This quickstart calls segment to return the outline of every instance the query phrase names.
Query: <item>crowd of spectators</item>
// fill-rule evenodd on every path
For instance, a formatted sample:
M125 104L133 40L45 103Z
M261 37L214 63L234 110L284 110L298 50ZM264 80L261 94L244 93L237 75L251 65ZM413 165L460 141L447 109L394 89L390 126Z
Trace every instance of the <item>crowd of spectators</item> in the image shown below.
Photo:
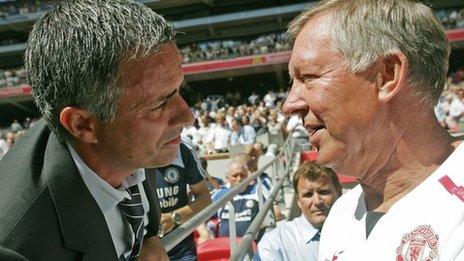
M6 19L11 16L20 15L26 15L26 14L38 12L46 10L50 8L54 1L32 0L24 0L20 1L3 1L0 6L0 19Z
M459 68L449 77L445 87L445 90L442 94L438 103L435 107L435 111L436 115L442 126L446 128L452 132L462 131L463 127L461 123L464 119L464 68Z
M242 56L264 54L289 50L290 46L283 33L269 33L271 34L262 35L254 39L248 41L244 40L233 40L211 41L195 43L184 46L181 50L183 57L183 62L186 64L201 61L205 61L223 59L229 59Z
M289 133L303 137L307 137L307 132L302 123L301 119L296 115L290 117L283 114L281 110L281 106L287 95L285 91L281 90L277 92L270 90L262 97L254 92L237 104L233 102L225 97L214 99L207 97L200 100L194 105L193 110L196 117L195 124L189 128L185 128L182 134L183 138L187 141L203 155L226 152L232 147L250 145L255 143L259 135L267 133L271 135L281 135L281 140L285 139ZM232 97L237 96L242 96L237 91ZM223 106L217 106L218 102L224 104Z
M16 118L11 125L7 126L4 128L0 126L0 160L3 156L15 142L20 136L24 134L25 131L34 125L34 123L39 119L32 119L28 117L23 121L25 122L20 123Z
M23 66L18 68L16 68L5 70L1 70L0 68L0 88L7 87L15 87L27 84L26 71Z
M464 8L460 8L462 9L449 9L437 10L436 9L435 14L439 19L443 25L446 29L451 29L460 28L464 27Z

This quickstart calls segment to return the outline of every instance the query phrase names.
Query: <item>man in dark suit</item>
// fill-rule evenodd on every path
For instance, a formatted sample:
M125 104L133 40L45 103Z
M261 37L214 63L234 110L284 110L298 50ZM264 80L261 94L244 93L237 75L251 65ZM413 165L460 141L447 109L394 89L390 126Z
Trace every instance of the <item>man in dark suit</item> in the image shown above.
M160 215L157 199L145 180L145 169L167 165L175 158L180 141L180 133L184 125L193 123L192 113L178 91L183 79L180 55L174 41L175 32L171 24L146 7L133 1L107 0L63 1L37 21L30 35L25 61L34 98L44 118L13 146L0 162L0 245L14 251L31 260L167 260L166 253L157 236Z

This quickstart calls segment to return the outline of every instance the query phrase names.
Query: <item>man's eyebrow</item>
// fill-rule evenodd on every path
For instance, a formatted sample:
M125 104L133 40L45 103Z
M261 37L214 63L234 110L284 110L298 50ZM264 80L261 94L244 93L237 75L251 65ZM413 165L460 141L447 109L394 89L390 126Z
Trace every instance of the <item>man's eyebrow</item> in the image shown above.
M149 99L149 97L145 96L143 100L133 106L131 110L136 111L145 107L151 106L153 105L157 106L161 104L173 96L178 92L179 92L179 88L166 95L159 97L154 101Z
M162 103L169 99L179 92L181 87L178 88L174 90L170 93L164 96L162 96L156 99L155 104L157 105Z

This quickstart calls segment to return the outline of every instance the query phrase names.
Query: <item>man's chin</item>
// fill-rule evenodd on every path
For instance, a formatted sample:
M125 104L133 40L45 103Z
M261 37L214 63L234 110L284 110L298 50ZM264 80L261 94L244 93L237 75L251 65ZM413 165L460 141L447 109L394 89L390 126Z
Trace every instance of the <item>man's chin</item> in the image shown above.
M318 150L318 156L316 160L316 163L320 165L325 167L330 168L337 173L338 173L343 169L342 165L343 154L340 149L335 148L327 146L325 146Z
M154 159L149 168L153 168L164 167L169 165L173 162L177 155L178 150L176 149L171 150L173 151L166 151Z

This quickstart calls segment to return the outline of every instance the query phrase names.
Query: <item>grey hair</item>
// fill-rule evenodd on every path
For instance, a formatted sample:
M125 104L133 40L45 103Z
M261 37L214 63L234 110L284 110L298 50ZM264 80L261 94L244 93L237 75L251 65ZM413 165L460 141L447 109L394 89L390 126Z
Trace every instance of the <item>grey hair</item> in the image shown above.
M353 72L363 72L373 65L380 58L384 58L396 52L401 52L406 56L409 68L407 78L407 82L422 100L433 104L437 102L445 84L449 58L450 48L444 29L434 16L430 8L421 3L410 0L322 0L315 7L305 11L290 23L287 31L290 41L294 41L298 34L309 20L317 16L322 16L330 24L332 44L346 59L346 68Z
M234 159L236 160L232 160L228 165L228 174L227 174L228 176L233 166L237 165L243 168L244 170L249 171L249 169L246 163L247 162L240 161L242 160Z
M122 62L142 58L156 52L161 44L173 42L176 33L171 23L145 6L132 0L70 0L61 2L37 21L30 34L28 41L28 48L25 54L25 63L34 99L48 125L61 141L69 139L69 132L60 124L59 116L63 108L67 106L72 106L87 110L92 115L105 122L111 122L116 116L117 104L124 91L122 86L118 83L120 66Z

